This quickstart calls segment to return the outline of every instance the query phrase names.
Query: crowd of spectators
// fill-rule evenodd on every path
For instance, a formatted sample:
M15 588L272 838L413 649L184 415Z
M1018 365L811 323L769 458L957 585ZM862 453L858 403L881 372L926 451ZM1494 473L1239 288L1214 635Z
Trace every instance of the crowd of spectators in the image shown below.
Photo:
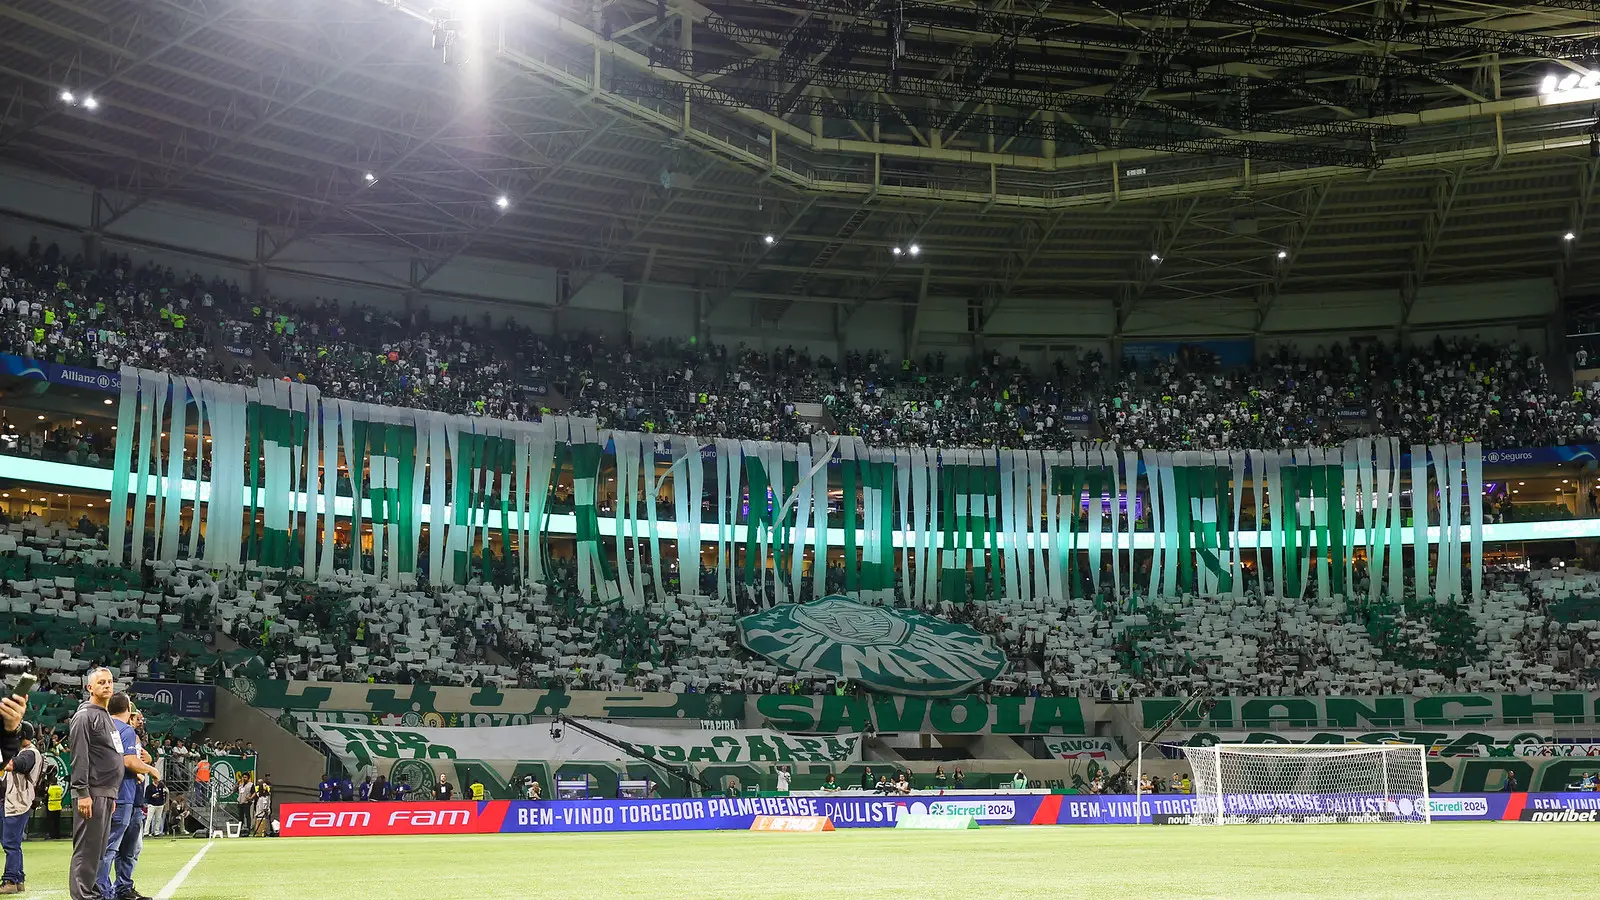
M543 583L522 587L391 585L357 572L313 581L292 570L210 572L179 560L132 572L105 565L103 545L36 520L9 526L29 539L18 549L51 553L52 564L2 565L16 559L0 551L0 602L9 636L0 652L35 656L41 680L68 694L89 659L109 660L129 677L212 681L250 677L620 691L830 693L854 689L823 676L795 675L747 653L738 643L737 616L744 610L671 579L665 593L635 611L579 595L571 565L558 560ZM1484 598L1438 603L1409 589L1402 600L1374 601L1363 594L1278 598L1256 591L1152 598L1102 589L1057 602L992 596L934 603L922 610L992 635L1011 661L1007 671L979 691L997 695L1120 697L1184 693L1202 685L1230 695L1586 690L1600 685L1600 575L1563 569L1491 571ZM221 745L218 752L250 752L248 745Z
M1243 367L1224 367L1215 355L1193 346L1165 360L1115 365L1093 352L1038 368L993 352L955 361L934 353L907 358L854 350L834 360L791 347L768 351L705 345L693 340L625 343L585 334L542 336L511 322L433 320L425 308L401 313L319 299L306 304L245 296L236 286L110 255L93 268L35 241L24 251L0 255L0 351L70 365L112 369L128 364L211 378L287 377L312 384L331 397L528 421L551 412L598 418L603 427L764 440L798 440L820 430L855 435L874 445L1056 448L1095 439L1130 448L1177 449L1265 448L1336 443L1356 434L1381 432L1411 442L1476 441L1497 447L1536 446L1600 440L1600 386L1557 387L1540 355L1514 345L1442 339L1401 348L1368 342L1297 353L1282 347ZM74 448L105 458L105 447Z

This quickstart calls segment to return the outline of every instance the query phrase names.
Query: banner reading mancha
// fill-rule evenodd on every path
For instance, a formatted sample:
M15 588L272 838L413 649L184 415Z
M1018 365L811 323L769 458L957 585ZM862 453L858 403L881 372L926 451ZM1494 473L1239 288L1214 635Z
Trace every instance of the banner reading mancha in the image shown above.
M1530 694L1440 694L1429 696L1376 696L1217 697L1209 713L1194 712L1175 723L1180 730L1236 731L1247 730L1349 729L1448 728L1492 726L1527 726L1600 724L1600 693L1565 692ZM1139 723L1144 729L1154 728L1183 705L1183 698L1159 698L1139 699Z

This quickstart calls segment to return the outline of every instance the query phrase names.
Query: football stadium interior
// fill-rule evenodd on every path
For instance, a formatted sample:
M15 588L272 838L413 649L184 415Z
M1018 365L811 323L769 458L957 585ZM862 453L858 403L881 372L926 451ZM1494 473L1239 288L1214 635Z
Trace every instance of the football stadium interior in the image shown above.
M1579 891L1600 813L1600 262L1600 5L1593 0L1312 0L228 0L0 0L0 670L27 701L27 728L5 733L4 892L86 899L76 860L102 858L160 898L571 897L1393 896L1399 884L1494 898ZM131 699L111 837L94 837L91 789L100 666ZM146 896L119 873L116 900Z

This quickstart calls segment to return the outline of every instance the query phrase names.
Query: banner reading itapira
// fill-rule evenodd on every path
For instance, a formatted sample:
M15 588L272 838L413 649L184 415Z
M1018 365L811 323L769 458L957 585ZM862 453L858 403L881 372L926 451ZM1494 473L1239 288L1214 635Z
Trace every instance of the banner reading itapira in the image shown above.
M477 777L470 765L462 775L462 764L473 764L486 775L494 772L510 784L524 764L538 764L540 773L583 772L585 763L608 769L614 760L626 773L637 770L654 782L681 781L681 771L699 772L719 766L757 765L848 764L861 761L861 734L847 734L805 737L758 729L713 731L691 728L648 728L587 721L581 727L538 725L479 728L400 728L312 723L307 726L353 774L385 775L394 783L408 781L414 789L433 784L438 775Z
M574 691L501 688L491 683L475 687L324 682L234 678L225 685L252 706L277 714L288 713L300 720L338 724L402 726L412 728L496 727L545 721L556 715L610 719L668 719L678 721L743 720L746 695L739 693L699 693Z
M667 590L665 542L673 543L678 572L696 572L710 544L715 595L729 604L741 586L764 605L822 598L826 579L810 579L805 558L838 560L847 597L887 601L897 594L915 606L996 598L1058 601L1107 588L1150 596L1254 590L1280 598L1351 593L1363 573L1369 597L1393 600L1407 589L1403 547L1415 545L1411 572L1419 593L1442 598L1481 593L1483 452L1479 444L1400 445L1394 438L1361 438L1331 449L1157 452L1090 447L1056 451L868 447L858 438L820 435L800 445L602 430L594 419L550 417L538 422L514 422L328 399L303 382L263 380L251 388L128 368L122 370L109 543L114 562L185 557L219 568L251 562L330 577L337 566L335 531L365 534L351 566L395 583L426 575L440 583L541 581L551 538L573 540L580 596L640 608ZM552 487L570 478L574 511L552 510ZM601 486L615 484L614 514L600 518ZM1403 496L1440 496L1436 522L1427 503L1411 508ZM652 501L670 492L670 511Z

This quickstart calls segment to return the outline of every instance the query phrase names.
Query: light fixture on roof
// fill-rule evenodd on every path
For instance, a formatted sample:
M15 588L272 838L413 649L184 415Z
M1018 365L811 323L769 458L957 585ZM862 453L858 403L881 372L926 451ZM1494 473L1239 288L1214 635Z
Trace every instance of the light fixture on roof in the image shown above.
M1150 261L1158 263L1162 260L1162 257L1157 253L1152 252L1149 257Z
M1570 71L1563 74L1550 74L1543 77L1540 83L1539 93L1549 95L1571 91L1577 89L1592 89L1600 86L1600 71L1586 70L1581 72L1577 71Z
M763 239L764 243L769 246L775 244L776 239L774 235L770 234L766 234Z
M112 405L114 400L107 398L103 401L105 405Z
M76 103L75 95L69 89L63 89L60 94L59 97L62 102L70 105Z
M1566 231L1563 236L1563 240L1569 242L1573 241L1576 237L1575 233L1571 231Z
M1280 260L1286 259L1289 255L1287 249L1279 249L1276 253L1276 258Z
M363 176L365 182L369 184L373 183L376 179L376 175L372 172L368 171Z
M510 198L506 195L502 194L495 199L495 204L499 209L504 210L508 209L510 205Z
M98 108L98 101L91 95L86 95L82 102L83 107L88 110L93 111Z
M43 421L46 420L46 416L43 414L39 414L37 417L39 421Z
M892 249L892 254L897 257L903 254L902 248L898 246L894 246Z
M920 245L913 243L908 248L909 254L914 257L918 256L920 253Z

